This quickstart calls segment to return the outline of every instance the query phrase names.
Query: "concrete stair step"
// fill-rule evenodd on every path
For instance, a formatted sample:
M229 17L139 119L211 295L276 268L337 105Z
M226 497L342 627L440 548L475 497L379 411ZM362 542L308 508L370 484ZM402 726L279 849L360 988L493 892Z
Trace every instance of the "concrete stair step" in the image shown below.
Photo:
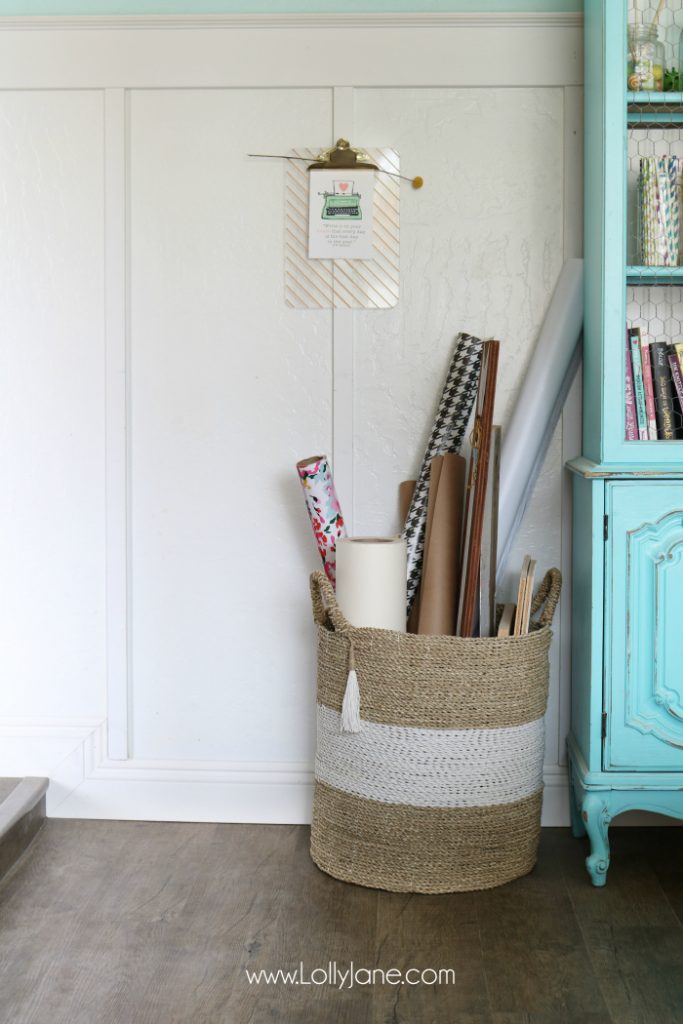
M49 783L48 778L32 777L24 778L0 778L0 880L7 873L21 856L43 824L46 814L46 800L45 796Z

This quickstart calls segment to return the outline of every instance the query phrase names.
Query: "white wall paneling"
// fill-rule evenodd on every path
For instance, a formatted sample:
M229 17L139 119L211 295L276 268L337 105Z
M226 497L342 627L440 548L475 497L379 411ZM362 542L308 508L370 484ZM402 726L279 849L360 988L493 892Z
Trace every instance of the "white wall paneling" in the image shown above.
M104 219L103 96L97 91L6 91L0 92L0 366L3 389L0 416L0 476L2 523L0 534L0 717L101 718L105 712L104 430L103 229Z
M261 87L265 85L300 87L415 85L420 86L572 86L582 82L582 16L570 13L460 14L366 15L231 15L208 17L4 18L0 35L0 88L163 87ZM28 67L24 57L29 50L33 63Z
M356 116L358 136L386 146L388 137L401 153L404 173L424 173L427 184L421 193L406 189L402 201L401 247L403 271L401 305L380 320L361 312L357 320L355 379L356 410L355 457L358 532L382 534L396 529L396 481L411 476L422 455L438 395L452 351L453 339L458 330L502 339L495 421L505 425L564 258L565 90L555 88L479 89L481 88L356 90ZM506 599L514 599L522 559L528 551L537 558L539 573L561 564L561 430L558 426L521 532L510 555ZM549 763L557 763L559 754L558 721L561 685L559 663L562 632L558 615L551 655L551 681L545 754Z
M128 489L127 313L126 190L127 140L126 95L124 89L106 89L104 93L105 231L104 245L106 374L105 379L106 495L106 603L107 661L107 720L109 757L123 759L128 758L128 679L129 675L128 622L128 516L129 512Z
M10 497L2 563L10 568L1 599L0 773L51 774L50 813L67 816L301 822L310 814L315 651L305 577L318 563L292 464L313 451L331 451L339 491L356 533L395 531L398 482L416 471L456 332L461 329L501 337L503 349L497 417L504 426L563 260L580 251L580 19L574 15L487 15L65 19L3 19L0 23L0 91L3 182L2 363L10 397L0 418ZM390 311L302 311L285 308L283 296L283 168L278 162L249 160L245 154L329 143L341 135L365 145L396 146L406 173L424 175L425 189L401 196L401 304ZM544 567L567 562L567 505L561 466L573 443L574 406L559 426L510 564L530 550ZM547 727L546 824L564 820L569 603L565 600L557 626Z
M248 89L218 90L132 90L130 96L130 220L131 652L131 750L136 759L294 762L312 757L314 646L306 578L312 545L294 463L312 450L330 451L332 439L332 387L331 310L293 310L283 301L283 166L275 161L248 160L246 152L286 152L305 132L324 142L332 131L332 94L330 89Z

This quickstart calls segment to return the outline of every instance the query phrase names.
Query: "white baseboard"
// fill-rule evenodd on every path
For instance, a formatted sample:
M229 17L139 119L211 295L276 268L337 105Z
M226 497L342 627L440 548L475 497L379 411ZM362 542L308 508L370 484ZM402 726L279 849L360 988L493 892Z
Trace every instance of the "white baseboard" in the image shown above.
M106 720L84 720L80 721L0 719L0 776L44 775L50 778L46 809L50 817L97 819L292 824L310 823L313 783L311 764L177 761L111 760L106 756ZM568 825L567 780L566 769L557 765L546 767L543 825Z
M545 765L544 770L544 793L541 823L544 827L568 826L570 822L569 813L568 776L566 767L557 765Z
M46 803L49 817L93 819L282 824L306 824L310 822L313 785L311 764L177 761L111 760L106 756L106 720L0 719L0 776L46 776L51 780ZM544 770L543 827L569 825L569 810L566 766L547 765ZM618 825L680 825L679 821L633 811L616 819Z

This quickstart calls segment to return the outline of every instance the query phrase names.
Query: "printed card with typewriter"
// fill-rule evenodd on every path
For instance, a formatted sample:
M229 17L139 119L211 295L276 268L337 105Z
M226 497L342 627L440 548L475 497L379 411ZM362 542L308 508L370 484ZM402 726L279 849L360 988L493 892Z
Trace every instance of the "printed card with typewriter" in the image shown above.
M352 171L350 177L343 177L343 170L323 169L309 171L309 235L308 258L313 259L371 259L373 255L373 214L375 175L371 170Z

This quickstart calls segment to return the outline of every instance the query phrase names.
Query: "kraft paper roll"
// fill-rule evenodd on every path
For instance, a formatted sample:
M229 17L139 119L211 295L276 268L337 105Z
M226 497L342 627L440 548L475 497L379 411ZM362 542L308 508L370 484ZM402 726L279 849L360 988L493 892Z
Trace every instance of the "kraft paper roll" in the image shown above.
M346 528L334 485L328 458L324 455L316 455L297 462L297 470L304 493L307 508L324 569L330 582L335 586L335 552L338 539L346 536Z
M406 608L407 564L406 543L404 538L382 538L362 537L340 539L337 545L337 598L340 609L353 626L395 630L404 633L406 629Z
M399 520L403 531L405 526L416 484L415 480L402 481L399 485ZM420 587L418 586L407 621L407 632L414 634L418 632L419 611L420 599Z
M417 633L433 635L454 635L461 564L461 537L467 462L461 455L448 454L434 458L431 465L428 506Z
M416 483L415 480L402 481L399 485L399 518L401 531L404 529Z

